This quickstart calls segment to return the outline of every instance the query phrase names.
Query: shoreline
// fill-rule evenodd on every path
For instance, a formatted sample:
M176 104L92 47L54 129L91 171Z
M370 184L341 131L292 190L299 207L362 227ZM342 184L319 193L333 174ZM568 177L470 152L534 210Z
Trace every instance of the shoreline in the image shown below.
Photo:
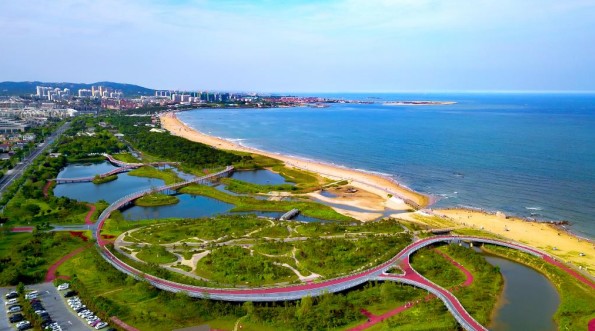
M576 266L583 266L583 272L594 278L595 269L595 260L591 258L595 253L595 244L591 239L578 236L568 230L547 222L530 222L519 217L502 217L503 213L485 211L480 209L455 207L456 208L438 208L430 213L448 219L466 228L486 231L507 239L528 244L560 258L561 260L571 262ZM162 126L172 134L194 141L206 144L219 149L262 155L283 161L286 165L315 173L336 180L350 180L350 185L379 196L384 202L382 206L389 209L402 210L407 209L404 200L408 199L420 205L420 211L434 202L431 196L426 196L409 189L382 175L347 168L337 165L264 151L242 145L237 142L205 134L192 128L176 117L174 112L169 112L160 116ZM345 200L345 204L354 205ZM388 198L387 194L394 194ZM579 252L586 255L579 256ZM336 210L341 213L345 212Z
M208 135L193 128L177 118L174 112L169 112L160 116L162 127L175 135L220 149L261 155L282 161L288 166L315 173L334 180L349 180L351 185L379 196L384 199L387 206L396 205L401 209L404 201L413 203L423 208L432 203L431 197L416 192L400 184L391 178L375 173L352 169L338 165L325 163L318 161L266 151L244 146L234 141ZM389 193L393 197L388 197Z

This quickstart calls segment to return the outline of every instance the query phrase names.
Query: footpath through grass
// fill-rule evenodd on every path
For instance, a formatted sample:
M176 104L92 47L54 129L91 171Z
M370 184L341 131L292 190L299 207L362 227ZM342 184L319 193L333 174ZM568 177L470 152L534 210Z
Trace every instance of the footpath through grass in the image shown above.
M10 233L2 232L0 235L0 286L15 285L20 282L31 284L43 281L49 267L53 263L76 248L82 247L85 243L81 238L72 236L66 232L45 232L23 233Z

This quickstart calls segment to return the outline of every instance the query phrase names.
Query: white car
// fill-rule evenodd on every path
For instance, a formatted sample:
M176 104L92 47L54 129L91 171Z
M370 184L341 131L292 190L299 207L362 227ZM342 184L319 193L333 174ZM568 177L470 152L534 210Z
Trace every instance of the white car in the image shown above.
M18 303L18 299L16 298L12 298L14 299L10 299L6 301L5 300L5 304L6 306L10 305L13 305Z
M16 324L17 329L18 328L21 326L30 324L30 322L26 320L19 322Z
M102 322L98 324L95 326L95 330L96 329L98 330L106 327L109 325L105 322Z
M36 291L34 292L32 292L25 295L25 299L29 300L37 298L38 294Z
M62 283L64 284L60 284L57 288L59 290L65 290L69 288L69 283Z

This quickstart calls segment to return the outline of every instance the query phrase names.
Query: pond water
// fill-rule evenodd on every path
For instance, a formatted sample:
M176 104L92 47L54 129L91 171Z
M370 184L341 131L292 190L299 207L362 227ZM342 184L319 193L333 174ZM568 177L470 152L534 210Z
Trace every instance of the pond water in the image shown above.
M122 211L123 216L128 220L154 219L169 218L196 218L213 216L217 214L225 213L232 209L233 205L214 199L202 196L186 194L180 194L175 196L180 200L177 204L171 205L152 207L133 206Z
M120 173L117 180L97 185L90 182L61 184L57 185L54 189L54 195L67 197L81 201L92 202L104 200L110 203L126 195L144 189L164 185L163 181L159 179L131 176L127 173ZM172 205L149 207L133 206L122 211L123 216L129 220L170 218L191 218L206 217L229 212L233 207L233 205L214 199L198 195L178 194L179 203ZM58 178L88 177L114 170L114 166L107 162L79 164L70 164L59 173ZM258 170L256 171L239 171L234 173L232 177L241 180L261 184L278 184L287 183L283 177L273 172L266 170ZM249 212L261 216L277 218L284 213L278 212ZM323 220L300 215L293 220L308 222L319 222ZM195 177L170 166L182 179L189 179ZM222 184L215 187L224 192L237 195L226 190Z
M62 184L56 185L53 191L55 196L62 197L62 196L82 201L91 202L96 202L100 200L104 200L110 203L128 194L133 193L146 188L162 186L165 183L159 179L131 176L127 173L120 173L117 180L97 185L91 182ZM58 178L67 178L92 176L99 173L104 173L115 168L106 162L95 164L73 164L66 167L59 173Z
M58 175L58 178L70 178L87 177L91 177L100 174L106 173L117 168L108 162L101 162L99 163L72 164L70 164L62 169Z
M236 171L232 174L231 178L255 184L266 185L294 184L286 181L284 177L277 173L267 170L252 170L250 171Z
M322 196L329 198L334 198L338 197L338 195L327 190L322 190L318 193Z
M484 254L487 261L491 264L499 267L505 282L504 289L489 330L497 331L530 330L553 331L558 329L552 318L560 302L559 294L549 280L543 275L533 269L519 263L495 256Z

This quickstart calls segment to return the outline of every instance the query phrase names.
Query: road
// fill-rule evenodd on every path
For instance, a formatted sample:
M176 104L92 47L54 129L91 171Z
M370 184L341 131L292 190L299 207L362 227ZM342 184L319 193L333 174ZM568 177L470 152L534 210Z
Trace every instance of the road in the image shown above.
M41 146L36 146L35 149L11 170L10 173L5 174L0 180L0 198L3 194L7 187L9 187L12 182L22 176L23 173L27 166L29 165L50 146L54 143L54 142L63 132L69 128L70 122L64 124L50 135Z

